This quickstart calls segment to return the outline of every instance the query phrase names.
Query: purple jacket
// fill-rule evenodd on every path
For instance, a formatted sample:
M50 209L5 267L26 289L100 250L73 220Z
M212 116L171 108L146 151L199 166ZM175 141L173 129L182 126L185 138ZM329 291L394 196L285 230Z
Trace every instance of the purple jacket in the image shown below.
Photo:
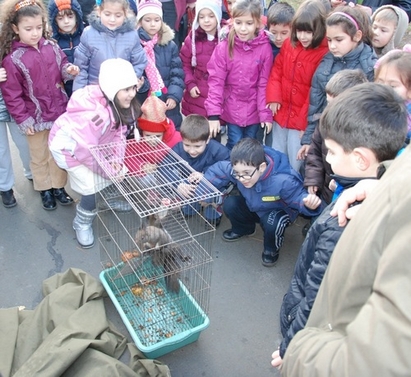
M208 117L217 116L228 123L244 127L262 122L272 122L272 112L266 108L266 87L273 61L272 49L268 37L264 31L260 31L257 37L247 42L240 41L236 35L232 60L229 56L227 38L217 45L207 66L209 77L208 81L209 87L209 94L205 104Z
M65 54L55 42L41 38L39 42L39 50L18 41L12 41L11 52L2 60L2 65L6 70L8 79L0 84L6 106L10 114L15 120L20 129L24 134L29 127L33 127L35 132L43 131L52 127L54 121L65 111L68 99L67 95L64 89L63 81L72 80L74 77L66 73L66 69L69 63Z
M185 115L196 114L206 116L208 116L204 107L204 103L208 95L208 76L207 65L218 42L217 38L211 41L207 40L207 34L199 27L195 32L196 59L197 64L194 68L192 65L192 32L187 36L180 51L180 55L183 65L185 76L185 81L186 89L183 96L182 105L182 113ZM198 98L191 97L190 90L196 85L200 91L200 94Z

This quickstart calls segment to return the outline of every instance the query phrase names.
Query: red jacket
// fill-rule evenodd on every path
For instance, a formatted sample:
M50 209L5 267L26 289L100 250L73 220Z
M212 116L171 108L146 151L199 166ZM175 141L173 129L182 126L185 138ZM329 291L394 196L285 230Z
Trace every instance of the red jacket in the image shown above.
M320 46L314 49L305 49L298 41L296 47L292 46L289 38L285 41L273 65L267 85L266 98L267 103L280 103L281 107L274 117L274 119L281 127L305 131L307 125L307 121L309 101L309 96L312 77L324 55L328 52L328 45L325 37Z

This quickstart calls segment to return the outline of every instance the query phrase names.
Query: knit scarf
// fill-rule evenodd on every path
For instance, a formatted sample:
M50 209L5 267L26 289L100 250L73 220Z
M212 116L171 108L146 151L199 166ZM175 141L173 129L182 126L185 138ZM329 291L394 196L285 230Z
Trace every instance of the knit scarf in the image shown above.
M145 70L148 80L150 84L150 94L153 94L159 97L161 96L161 94L166 92L165 86L161 76L156 66L155 55L154 48L157 43L158 39L158 34L156 34L151 40L147 41L141 41L141 42L146 53L148 63Z

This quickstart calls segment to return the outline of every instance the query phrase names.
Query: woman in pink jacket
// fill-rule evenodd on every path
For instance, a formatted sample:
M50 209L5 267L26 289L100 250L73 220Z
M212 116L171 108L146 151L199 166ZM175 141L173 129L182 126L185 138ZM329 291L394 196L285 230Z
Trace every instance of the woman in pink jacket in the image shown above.
M259 0L238 0L233 8L233 25L226 40L224 40L216 47L207 67L209 75L209 91L205 106L210 126L210 135L215 136L220 130L220 118L228 125L227 136L227 146L230 150L241 139L247 137L255 138L259 127L267 127L267 132L271 131L272 113L266 106L266 86L273 60L272 49L267 34L261 29L261 6Z
M122 59L109 59L101 64L99 76L99 85L89 85L74 92L68 104L66 112L57 119L51 130L49 140L49 148L58 166L68 172L72 189L82 195L77 207L73 225L79 244L84 248L92 247L94 243L92 223L96 214L95 195L97 191L106 190L105 197L110 199L109 194L114 193L112 200L107 200L110 207L118 211L131 211L131 206L123 200L115 200L117 193L110 180L98 165L90 151L90 147L111 143L115 143L117 148L110 149L110 153L115 153L115 164L111 155L104 170L110 172L110 176L116 176L125 173L126 169L123 165L123 159L125 151L125 143L127 135L133 132L136 125L136 120L140 114L140 106L135 96L137 89L138 79L130 62Z

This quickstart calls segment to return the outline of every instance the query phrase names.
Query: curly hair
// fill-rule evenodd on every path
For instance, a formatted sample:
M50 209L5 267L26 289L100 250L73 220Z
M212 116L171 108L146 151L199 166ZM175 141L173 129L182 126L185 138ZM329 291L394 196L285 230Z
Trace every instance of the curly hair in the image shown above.
M0 62L11 50L11 45L13 40L18 40L18 36L14 31L12 25L17 26L22 17L34 17L39 15L42 17L43 29L43 38L50 39L47 24L48 17L46 9L42 1L40 0L3 0L0 5L0 23L1 27L0 34Z

